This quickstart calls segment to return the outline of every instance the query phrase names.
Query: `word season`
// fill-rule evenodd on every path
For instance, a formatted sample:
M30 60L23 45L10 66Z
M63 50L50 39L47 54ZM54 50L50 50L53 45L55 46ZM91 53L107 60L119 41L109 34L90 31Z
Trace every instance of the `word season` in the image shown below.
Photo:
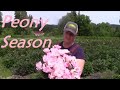
M18 27L18 25L17 25L18 23L21 28L25 28L28 27L28 24L30 29L35 21L36 23L35 27L37 27L40 22L41 22L41 28L38 30L40 31L44 28L48 21L48 19L44 21L43 21L42 17L40 20L36 19L32 19L31 23L30 20L31 19L22 19L20 22L20 19L16 19L12 20L12 16L8 15L6 15L4 19L2 24L2 28L4 28L6 23L11 22L9 21L13 21L11 23L11 27L14 28ZM24 26L23 23L25 22L27 22Z
M31 47L31 44L33 48L38 48L41 47L41 45L42 45L42 48L45 48L46 42L49 41L48 48L50 48L52 41L51 39L46 39L44 40L44 44L41 39L36 39L36 40L30 39L27 41L25 39L20 39L20 40L14 39L10 41L10 43L7 41L8 38L11 38L11 36L9 35L4 38L4 43L5 43L5 45L1 45L1 48L6 48L8 45L10 48L15 48L18 47L18 48L30 48ZM38 45L35 44L39 43ZM26 44L28 44L27 46ZM42 44L43 44L43 45Z

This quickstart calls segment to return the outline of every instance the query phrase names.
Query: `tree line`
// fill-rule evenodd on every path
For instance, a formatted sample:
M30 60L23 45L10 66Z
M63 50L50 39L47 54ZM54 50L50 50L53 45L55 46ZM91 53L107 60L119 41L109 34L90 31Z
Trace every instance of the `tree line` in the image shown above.
M70 13L66 13L68 14L64 16L60 19L58 25L60 29L61 27L61 30L68 21L72 21L78 24L79 30L78 35L81 36L117 36L115 37L119 36L120 38L120 26L118 25L114 25L114 26L108 23L102 22L103 23L96 24L92 22L91 21L89 17L89 16L82 14L81 15L79 10L78 14L76 11L71 11Z
M48 32L47 34L57 35L61 35L63 33L63 29L65 25L68 21L72 21L78 24L79 29L78 36L107 36L116 37L120 37L120 26L118 25L112 25L108 23L103 22L98 24L96 24L92 22L91 21L89 16L82 14L81 15L79 10L79 12L74 11L70 11L72 12L68 13L64 16L62 16L58 23L58 25L51 25L47 24L43 29L44 32ZM37 28L33 27L35 26L35 22L32 28L31 29L27 28L20 28L22 27L12 28L10 27L11 23L12 22L6 23L6 28L1 28L2 22L0 22L0 35L12 34L13 35L29 35L34 34L31 32L35 31L40 30L38 29L42 26L39 24ZM16 19L20 19L20 20L25 19L27 19L25 18L30 19L30 23L33 18L33 16L31 15L27 15L27 12L25 11L14 11L15 20ZM0 21L2 21L2 12L0 12ZM22 23L24 24L27 22Z

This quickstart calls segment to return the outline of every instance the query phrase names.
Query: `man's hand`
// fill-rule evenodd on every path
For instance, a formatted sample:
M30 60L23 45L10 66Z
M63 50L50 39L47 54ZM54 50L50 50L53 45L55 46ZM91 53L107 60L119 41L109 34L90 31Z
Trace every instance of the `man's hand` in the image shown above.
M84 68L85 60L82 59L77 59L78 64L80 67L81 72L83 72L83 68ZM82 73L81 73L82 74Z

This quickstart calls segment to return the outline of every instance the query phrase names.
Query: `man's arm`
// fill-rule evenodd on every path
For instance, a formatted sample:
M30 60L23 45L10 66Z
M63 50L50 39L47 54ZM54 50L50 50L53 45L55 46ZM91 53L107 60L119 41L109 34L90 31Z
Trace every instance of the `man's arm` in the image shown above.
M81 75L82 73L84 68L85 62L85 60L81 59L77 59L77 61L81 71Z
M75 56L76 56L79 67L80 65L81 75L82 73L84 68L85 62L85 57L84 50L82 48L78 48Z

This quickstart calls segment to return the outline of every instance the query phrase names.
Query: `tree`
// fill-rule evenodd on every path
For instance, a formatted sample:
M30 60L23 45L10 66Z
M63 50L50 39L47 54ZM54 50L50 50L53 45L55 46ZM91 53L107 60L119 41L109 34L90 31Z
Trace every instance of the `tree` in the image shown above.
M89 16L84 15L80 15L80 13L78 13L76 24L77 22L79 30L78 33L79 37L80 35L83 36L87 36L92 35L91 28L91 21L89 17Z
M19 19L22 20L23 19L27 19L28 17L27 12L25 11L15 11L15 19ZM27 22L23 22L23 25L27 24L25 23ZM30 16L30 18L31 18L31 17Z
M90 28L92 36L96 36L96 33L95 33L97 25L94 23L92 23L90 24L91 28L90 26L91 30Z
M58 23L58 27L60 31L61 35L63 32L64 27L68 21L73 21L74 22L76 20L75 15L76 17L75 12L70 12L72 13L68 13L60 19Z
M2 19L2 12L0 10L0 36L2 32L1 24L2 26L2 21L1 23Z
M30 15L27 17L30 19L30 23L32 21L33 17L34 16Z
M62 17L59 21L58 24L59 28L62 28L63 29L65 25L68 21L71 21L70 14L71 13L67 13L67 15L63 16Z
M20 20L28 18L27 13L26 11L15 11L15 19L20 19Z
M73 22L77 23L77 15L76 11L71 11L70 15L70 19L71 18Z
M112 28L109 23L105 23L103 22L98 24L97 23L97 27L95 33L97 36L112 36Z
M31 15L29 15L28 18L30 20L30 24L33 18L33 16ZM33 22L32 27L35 27L35 22Z
M117 28L116 26L114 35L118 37L120 37L120 28L118 26Z
M15 19L20 19L20 20L24 19L28 19L29 18L26 11L15 11L14 16L15 14ZM23 28L20 27L16 28L15 34L21 34L19 35L23 34L21 35L25 34L28 34L29 32L27 28ZM28 22L23 22L23 26L24 25ZM30 18L32 18L31 16Z
M0 10L0 21L2 21L2 12Z
M79 31L78 29L78 35L81 36L94 36L92 35L97 36L114 36L114 34L115 30L113 29L109 23L103 23L105 22L101 23L97 24L97 25L91 22L90 18L89 17L89 16L81 14L80 15L80 11L79 10L77 15L76 11L70 11L72 12L68 13L59 20L58 26L63 34L63 29L65 25L68 21L72 21L76 23L77 23ZM119 31L117 27L116 32L116 36L119 36L120 30Z

